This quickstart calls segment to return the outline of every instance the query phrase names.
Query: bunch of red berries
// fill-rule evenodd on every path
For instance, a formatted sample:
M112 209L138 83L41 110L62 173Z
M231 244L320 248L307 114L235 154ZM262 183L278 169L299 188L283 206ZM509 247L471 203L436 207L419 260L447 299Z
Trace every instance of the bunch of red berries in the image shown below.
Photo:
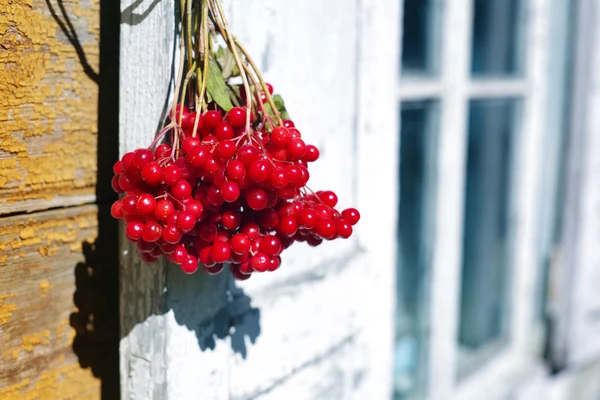
M149 149L138 149L125 155L114 166L113 189L124 196L111 207L112 217L126 221L126 237L136 244L144 261L150 263L165 255L168 260L179 265L185 273L195 273L200 262L208 274L219 274L227 262L235 279L248 279L253 272L275 271L281 264L280 254L296 240L316 247L324 240L349 237L360 217L357 209L349 208L340 213L334 208L339 200L333 191L312 192L306 186L309 179L308 164L319 159L319 150L314 146L305 144L298 129L288 120L268 132L264 126L251 125L247 130L246 108L234 107L228 112L208 111L201 115L180 106L174 120L180 121L163 130ZM170 134L170 143L156 144Z

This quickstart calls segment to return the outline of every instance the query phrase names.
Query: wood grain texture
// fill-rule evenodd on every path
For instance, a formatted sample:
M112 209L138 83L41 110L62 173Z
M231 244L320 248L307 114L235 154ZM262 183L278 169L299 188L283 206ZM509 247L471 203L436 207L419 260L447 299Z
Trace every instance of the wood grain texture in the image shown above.
M81 368L71 346L77 332L69 325L77 306L84 307L85 294L74 298L76 266L84 261L82 246L93 244L97 233L97 211L95 205L72 208L4 218L0 219L0 399L92 399L99 398L100 384L90 371Z
M121 393L123 398L201 399L341 399L384 398L390 391L393 275L392 248L387 241L359 235L351 240L328 243L314 250L298 243L284 253L283 267L274 274L260 274L243 283L233 282L228 273L214 277L200 273L185 277L176 267L160 263L145 265L140 262L135 248L121 242ZM394 64L376 64L391 58L372 49L366 53L376 61L363 61L360 53L371 45L360 36L380 23L392 2L334 1L283 2L275 0L225 1L233 31L246 45L278 93L282 93L291 114L306 139L320 147L323 157L311 170L311 188L335 190L341 197L341 206L376 204L380 192L362 195L374 182L372 169L364 176L357 164L368 156L356 150L359 142L386 137L395 127L396 106L393 102L395 87L380 78L387 77L393 82L397 73ZM149 144L164 113L164 104L172 73L174 13L169 3L147 1L122 3L121 54L121 154ZM359 119L360 107L368 104L372 117ZM384 21L396 25L396 5ZM370 227L377 227L378 213L368 213ZM386 228L392 241L394 220ZM395 208L393 196L382 205ZM370 74L363 82L358 75L364 72ZM369 250L383 250L380 257ZM369 40L377 40L376 35L367 35Z
M52 207L87 203L93 201L96 176L96 122L98 89L96 83L99 58L99 1L20 0L0 3L0 214L37 210Z

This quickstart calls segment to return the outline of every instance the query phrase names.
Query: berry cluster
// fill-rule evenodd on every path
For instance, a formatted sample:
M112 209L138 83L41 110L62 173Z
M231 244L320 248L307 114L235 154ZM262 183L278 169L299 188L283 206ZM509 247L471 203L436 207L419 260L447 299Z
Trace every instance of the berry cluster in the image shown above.
M263 125L253 123L248 130L246 108L236 107L225 113L221 111L207 111L201 115L180 105L173 120L182 122L172 125L170 143L153 144L149 149L139 149L126 154L114 166L113 189L124 196L111 207L112 217L126 221L126 237L136 244L144 261L150 263L164 255L186 273L195 273L200 262L207 274L218 274L228 262L233 276L240 280L248 279L253 272L275 271L281 264L280 253L296 241L316 246L324 240L349 237L360 217L356 209L350 208L339 212L334 208L339 200L333 191L312 192L306 186L309 177L308 164L319 159L319 151L314 145L306 145L292 121L288 120L268 132Z

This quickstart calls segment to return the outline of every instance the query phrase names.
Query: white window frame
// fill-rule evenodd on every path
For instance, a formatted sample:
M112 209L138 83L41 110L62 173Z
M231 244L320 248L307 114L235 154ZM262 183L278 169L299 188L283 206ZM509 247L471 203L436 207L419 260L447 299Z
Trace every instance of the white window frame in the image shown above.
M548 73L549 42L543 38L549 30L549 9L552 3L542 0L528 0L524 6L523 15L525 26L522 77L502 79L471 78L471 40L473 0L455 0L435 3L441 9L440 65L438 77L429 79L404 77L400 82L397 93L399 102L432 99L439 99L440 125L437 153L437 182L433 193L444 194L435 203L435 234L431 270L429 359L427 369L427 398L435 399L500 398L511 388L510 382L522 378L524 373L534 373L541 368L538 358L540 342L534 320L535 292L538 276L536 247L537 201L541 161L540 152L543 138ZM511 210L511 232L514 249L510 274L507 342L477 370L462 379L458 379L458 337L462 260L462 249L468 110L469 99L478 98L496 98L501 97L522 98L521 118L515 138L515 162L519 172L513 179L514 191Z

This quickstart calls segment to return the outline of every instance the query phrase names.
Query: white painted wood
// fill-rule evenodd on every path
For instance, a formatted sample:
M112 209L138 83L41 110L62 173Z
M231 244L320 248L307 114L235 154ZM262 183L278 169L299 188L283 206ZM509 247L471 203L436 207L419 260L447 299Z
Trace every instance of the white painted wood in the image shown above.
M350 5L345 0L292 2L269 0L225 1L233 32L241 38L285 102L304 137L321 148L322 160L311 169L313 189L329 188L338 192L341 207L356 205L364 212L355 239L326 244L314 250L298 244L284 254L283 267L276 273L259 275L239 285L226 274L212 277L200 273L185 277L178 269L163 263L149 266L141 264L135 250L123 240L121 260L121 397L137 399L332 399L388 398L390 394L393 321L393 259L396 197L395 176L385 174L397 166L397 105L394 97L398 43L398 6L395 1L357 0ZM121 55L121 153L147 145L154 136L164 113L172 71L174 44L174 2L132 1L122 2Z
M460 286L464 187L465 183L464 174L466 161L467 97L471 51L471 35L472 5L470 0L458 0L445 3L445 15L443 21L442 61L443 69L441 79L443 83L442 101L438 161L437 188L435 192L441 196L436 203L436 230L432 270L430 323L431 329L429 347L428 374L427 381L432 383L427 387L427 397L431 399L447 399L454 393L457 362L457 334Z

